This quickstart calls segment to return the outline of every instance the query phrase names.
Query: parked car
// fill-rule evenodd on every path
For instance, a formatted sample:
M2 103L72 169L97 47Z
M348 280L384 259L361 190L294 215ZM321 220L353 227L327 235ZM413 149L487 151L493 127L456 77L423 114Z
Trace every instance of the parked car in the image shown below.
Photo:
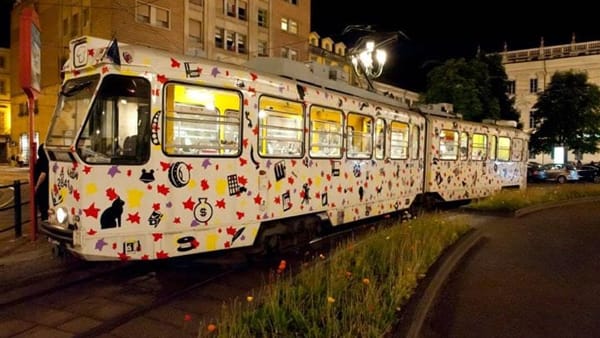
M577 172L579 176L579 180L583 181L596 183L600 183L600 167L599 167L592 165L583 165L577 169Z
M542 165L538 168L534 177L538 181L553 181L562 184L568 181L575 181L579 180L579 176L576 167L572 164L560 164L550 163Z
M534 182L538 180L537 176L538 174L537 172L541 164L537 162L533 161L529 161L527 165L527 181L530 182Z

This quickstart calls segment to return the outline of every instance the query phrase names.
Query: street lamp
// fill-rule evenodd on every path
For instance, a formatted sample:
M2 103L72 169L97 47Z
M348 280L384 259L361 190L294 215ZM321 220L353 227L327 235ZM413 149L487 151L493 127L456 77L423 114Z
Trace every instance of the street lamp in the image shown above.
M350 49L348 54L355 73L359 78L365 78L369 91L376 91L372 83L372 79L379 77L382 73L387 59L387 52L382 48L387 45L398 40L399 32L393 32L391 33L376 33L365 36L358 39L356 45Z

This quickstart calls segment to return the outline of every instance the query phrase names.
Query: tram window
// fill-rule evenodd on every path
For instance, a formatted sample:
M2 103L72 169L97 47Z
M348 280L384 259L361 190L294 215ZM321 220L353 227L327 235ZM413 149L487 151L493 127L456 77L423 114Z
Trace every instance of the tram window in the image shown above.
M237 156L241 150L241 96L237 91L184 84L171 83L166 86L165 108L165 121L163 150L170 155L203 156Z
M497 159L501 161L508 161L510 160L511 146L511 139L507 137L498 137L498 142Z
M443 160L456 160L458 155L458 149L459 143L458 132L453 130L442 130L439 135L439 148L440 158Z
M524 158L523 153L524 153L523 140L521 139L513 139L511 151L511 160L514 161L520 161Z
M88 163L111 164L133 164L142 163L148 160L150 147L150 84L145 78L141 78L116 75L109 75L103 79L96 98L77 142L77 153ZM126 138L128 150L124 148Z
M355 113L349 113L347 119L347 141L347 157L359 159L370 158L372 154L372 144L373 132L372 127L373 121L372 117Z
M375 136L375 159L383 159L385 154L386 142L385 138L386 132L386 124L385 120L381 119L376 119Z
M471 150L471 160L485 160L487 156L487 135L483 134L475 133L472 135Z
M411 158L414 159L418 159L419 157L419 152L420 140L419 142L420 136L420 129L418 126L414 125L412 127L412 134L411 132L412 139L410 144L411 150Z
M330 158L340 158L342 153L343 137L342 129L343 123L343 112L339 110L316 106L311 106L310 111L310 147L309 153L311 157Z
M465 132L461 132L460 137L460 160L467 160L468 158L468 140L469 138L467 133Z
M497 137L494 135L490 137L490 144L489 148L490 154L489 158L492 160L496 160L497 149L496 148L497 141Z
M258 141L259 155L267 157L287 157L298 158L303 156L304 152L304 116L302 103L293 101L264 96L259 99L259 112Z
M408 159L408 151L409 129L409 125L406 123L396 121L392 121L391 124L390 158L395 159Z

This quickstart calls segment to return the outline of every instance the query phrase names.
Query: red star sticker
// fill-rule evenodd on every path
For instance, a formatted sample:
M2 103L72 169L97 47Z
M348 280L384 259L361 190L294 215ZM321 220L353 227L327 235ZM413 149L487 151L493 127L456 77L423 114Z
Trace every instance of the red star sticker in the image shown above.
M295 184L294 183L294 179L291 175L289 178L288 176L288 183L291 185Z
M170 163L164 162L161 161L160 164L162 170L165 171L169 170L170 166Z
M160 203L153 203L153 207L152 205L153 210L157 211L160 210Z
M146 254L142 256L141 259L142 260L149 260L149 256Z
M252 81L257 81L255 80L259 77L258 76L256 73L253 73L251 72L250 74Z
M222 200L217 200L216 203L216 207L219 208L224 209L226 208L226 204L224 200L225 199L220 199Z
M154 233L152 234L154 242L157 242L163 238L163 234L161 233Z
M171 67L174 68L180 68L180 62L173 58L171 58Z
M254 135L258 135L258 128L257 126L253 128L252 131Z
M128 214L127 221L131 222L132 223L140 224L140 219L139 212L134 213L136 214Z
M109 72L109 68L107 66L103 66L101 70L102 73L105 74Z
M170 188L163 184L159 184L158 186L157 184L157 189L158 193L159 193L166 196L170 191Z
M280 196L276 196L274 199L274 203L276 204L280 204L281 203L281 199Z
M108 188L106 191L106 195L110 201L112 201L119 197L118 196L116 193L114 188Z
M88 208L84 209L84 213L86 217L92 217L96 218L98 217L98 213L100 209L95 207L95 203L92 203Z
M204 178L201 182L201 187L203 191L205 191L209 189L209 185L207 180L205 179Z
M242 167L246 165L247 164L247 160L243 158L239 158L240 166Z
M92 47L91 49L88 49L87 52L88 56L92 56L93 57L95 53L95 51Z
M98 232L93 229L91 229L86 233L91 236L92 236L96 234Z
M84 166L83 171L85 174L89 174L91 172L92 168L92 167L85 165Z
M167 82L167 78L166 75L162 74L158 74L157 77L157 81L158 81L163 84Z
M244 176L238 176L238 180L239 184L244 186L248 183L248 179Z
M237 211L239 212L236 212L236 213L238 220L241 220L245 215L245 213L241 212Z
M184 209L194 210L193 209L195 203L190 196L185 202L183 202Z
M247 148L249 143L248 144L248 139L246 138L244 138L242 142L243 147L246 148Z
M232 236L235 235L235 234L237 230L233 227L231 226L226 229L227 234Z
M181 218L179 217L175 217L174 221L172 222L175 224L180 224L181 222Z
M160 259L164 259L169 258L169 257L168 253L164 252L164 250L162 250L156 253L156 258Z
M254 200L255 204L260 205L261 205L262 201L262 198L259 193L258 195L254 197Z
M224 247L226 248L230 248L231 245L229 241L227 241L224 243Z
M77 202L78 201L80 200L80 194L78 190L74 190L73 195L73 196Z
M122 261L128 261L131 257L127 255L124 253L118 253L119 257L118 258Z

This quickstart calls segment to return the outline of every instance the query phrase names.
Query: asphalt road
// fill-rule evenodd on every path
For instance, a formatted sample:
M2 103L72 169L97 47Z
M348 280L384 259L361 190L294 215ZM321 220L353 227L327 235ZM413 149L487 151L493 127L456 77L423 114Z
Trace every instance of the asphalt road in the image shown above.
M483 234L483 239L468 253L447 280L426 320L421 333L423 337L546 337L600 337L600 202L590 202L547 209L519 217L491 217L478 223L477 227Z

